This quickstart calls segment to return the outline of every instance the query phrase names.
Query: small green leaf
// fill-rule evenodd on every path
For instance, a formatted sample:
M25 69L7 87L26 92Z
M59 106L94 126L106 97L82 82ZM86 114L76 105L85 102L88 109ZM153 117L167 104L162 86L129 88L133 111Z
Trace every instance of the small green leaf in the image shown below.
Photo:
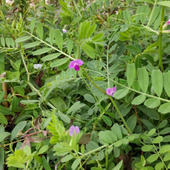
M67 162L71 160L72 158L73 160L73 156L69 154L70 155L67 155L61 159L61 162Z
M25 36L18 38L15 40L16 42L17 43L25 41L31 38L31 36Z
M156 129L154 128L150 130L147 135L150 136L154 135L156 131Z
M4 148L2 147L0 147L0 170L3 170L4 168L4 154L5 156Z
M135 64L133 63L131 64L127 64L127 78L128 86L131 87L135 78L136 73Z
M93 96L89 94L85 94L84 96L85 100L89 102L90 103L95 103L95 100Z
M169 133L170 131L170 127L168 127L164 128L163 130L161 130L159 134L164 135Z
M37 34L39 38L43 40L43 32L44 34L43 28L43 24L41 23L37 23L36 28L36 34Z
M43 61L49 61L57 58L62 54L60 53L52 53L54 54L50 54L40 59Z
M159 129L163 128L167 125L168 121L167 120L163 120L158 126Z
M153 98L149 98L151 99L147 99L144 104L146 106L149 108L155 108L159 106L160 104L160 100Z
M71 54L73 47L73 41L69 39L67 41L67 47L69 55Z
M74 160L74 162L72 164L71 169L73 170L77 169L78 165L80 164L80 160L78 159Z
M168 97L170 97L170 71L169 71L165 73L163 73L163 75L164 87L166 94L167 92Z
M149 162L150 163L154 162L158 159L159 155L158 154L154 154L150 156L147 158L148 163Z
M162 2L157 2L158 6L159 5L165 6L170 8L170 1L160 1Z
M140 68L139 67L137 71L138 75L138 79L139 85L142 90L142 91L146 93L149 83L149 78L148 73L144 67Z
M152 79L152 83L154 91L159 97L161 96L163 88L163 76L161 71L159 70L152 70L152 76L151 74Z
M133 131L135 127L137 122L137 118L135 114L131 115L127 120L127 124L129 128Z
M31 43L26 44L25 43L23 47L26 49L32 48L40 45L42 43L40 42L36 41Z
M112 125L112 123L111 119L107 116L103 115L102 118L107 125L110 126Z
M155 169L156 170L162 170L164 166L164 163L162 162L160 162L156 164Z
M113 97L117 98L115 99L120 99L124 97L128 94L129 90L130 89L125 88L120 90L119 90L114 93Z
M87 43L83 43L81 46L81 47L86 54L91 58L93 58L91 59L95 58L95 54L96 54L95 50L92 46Z
M122 132L119 125L116 123L116 125L115 123L111 129L112 132L113 130L113 132L117 137L118 139L122 139Z
M152 142L153 143L157 143L155 144L160 143L163 141L163 137L161 136L159 136L155 138Z
M50 67L58 67L62 65L63 65L69 61L69 58L61 58L63 59L58 59L56 60L52 63L51 63Z
M165 154L163 161L164 160L165 161L169 161L170 159L170 153L169 153Z
M123 164L123 163L122 159L112 170L120 170Z
M31 53L34 55L42 55L42 54L50 52L52 49L50 48L41 48L43 49L39 49Z
M36 18L32 18L30 28L31 34L32 34L35 26L36 20Z
M17 135L19 131L22 131L26 124L26 121L25 121L18 123L13 130L12 129L10 141L14 141L13 140Z
M170 113L170 103L164 103L166 104L162 104L159 108L158 111L163 114Z
M141 150L142 148L142 151L147 152L151 151L153 149L153 145L146 145L142 146Z
M133 105L139 105L143 103L145 101L146 97L145 95L140 95L136 97L135 97L131 103Z
M41 147L37 154L38 155L45 153L49 148L49 146L47 145L45 145Z
M0 123L4 124L8 124L8 122L5 116L0 112Z
M58 30L55 31L55 36L56 44L59 48L61 51L63 47L63 37L60 31Z
M160 148L159 153L161 153L162 154L170 151L170 145L164 145Z

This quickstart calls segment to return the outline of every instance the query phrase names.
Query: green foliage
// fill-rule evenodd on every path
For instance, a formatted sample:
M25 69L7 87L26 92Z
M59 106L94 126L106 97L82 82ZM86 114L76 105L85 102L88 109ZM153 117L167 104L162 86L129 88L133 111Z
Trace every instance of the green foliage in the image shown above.
M118 1L108 0L86 1L81 0L77 1L73 0L46 1L42 0L33 2L16 0L12 5L8 4L4 1L0 3L0 106L0 169L8 168L33 169L86 169L97 170L106 169L110 170L129 169L170 169L170 138L169 131L170 95L169 38L168 12L169 1L138 0ZM84 62L80 67L80 71L68 68L70 61L80 59ZM80 133L70 135L70 128L73 125L80 128ZM116 87L116 92L111 96L106 95L106 89ZM37 69L36 64L40 64Z

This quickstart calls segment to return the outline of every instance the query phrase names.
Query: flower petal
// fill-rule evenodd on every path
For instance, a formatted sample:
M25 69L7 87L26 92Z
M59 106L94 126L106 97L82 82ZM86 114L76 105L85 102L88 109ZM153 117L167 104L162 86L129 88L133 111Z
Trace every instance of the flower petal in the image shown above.
M111 90L112 89L108 88L106 90L107 95L111 95Z
M78 65L75 65L74 68L76 71L79 71L80 69Z
M74 126L72 125L69 130L69 135L72 136L73 136L74 128Z
M80 133L80 130L78 126L75 126L74 131L75 129L75 135L78 133Z
M74 67L76 63L75 62L77 61L71 61L69 65L69 69L75 68Z
M76 60L76 64L80 66L83 65L83 61L81 59L77 59L79 60Z

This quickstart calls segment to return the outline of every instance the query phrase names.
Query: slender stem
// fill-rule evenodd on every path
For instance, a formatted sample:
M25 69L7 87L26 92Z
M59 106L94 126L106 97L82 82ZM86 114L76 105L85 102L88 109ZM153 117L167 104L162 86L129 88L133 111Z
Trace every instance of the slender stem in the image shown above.
M111 96L109 96L110 99L116 110L124 124L129 133L132 134L132 132L128 126L120 111L117 106L115 102Z
M108 88L110 88L110 79L109 78L110 74L109 69L109 64L108 55L108 51L109 45L107 48L107 74L108 84Z
M116 110L124 124L130 134L132 133L128 126L121 113L115 102L114 102L112 97L110 95L109 97ZM105 94L106 94L106 92L95 84L87 73L84 69L82 69L85 75L94 86L99 90Z
M76 59L67 54L60 50L49 44L42 40L30 33L26 31L23 32L25 32L31 36L32 37L43 43L53 49L66 56L72 60L76 60Z
M106 149L106 158L105 156L106 164L106 169L108 169L108 150L107 152L108 146Z
M162 50L162 31L164 16L164 6L162 6L161 15L161 22L160 26L159 39L159 67L161 70L162 72L164 70L162 60L163 53Z
M29 83L30 79L30 74L26 65L24 58L23 52L21 50L20 54L21 52L21 56L25 69L27 73L27 80Z
M93 85L100 91L105 94L106 94L106 92L94 83L90 77L84 69L82 69L84 73L84 74Z

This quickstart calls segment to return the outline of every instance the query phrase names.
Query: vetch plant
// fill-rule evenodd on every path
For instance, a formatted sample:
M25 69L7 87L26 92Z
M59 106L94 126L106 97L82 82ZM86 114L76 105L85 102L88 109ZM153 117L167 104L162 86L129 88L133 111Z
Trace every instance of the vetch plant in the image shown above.
M79 65L80 66L83 65L83 61L81 59L77 59L79 60L71 61L69 65L69 69L72 69L73 68L77 71L81 70L80 69Z

